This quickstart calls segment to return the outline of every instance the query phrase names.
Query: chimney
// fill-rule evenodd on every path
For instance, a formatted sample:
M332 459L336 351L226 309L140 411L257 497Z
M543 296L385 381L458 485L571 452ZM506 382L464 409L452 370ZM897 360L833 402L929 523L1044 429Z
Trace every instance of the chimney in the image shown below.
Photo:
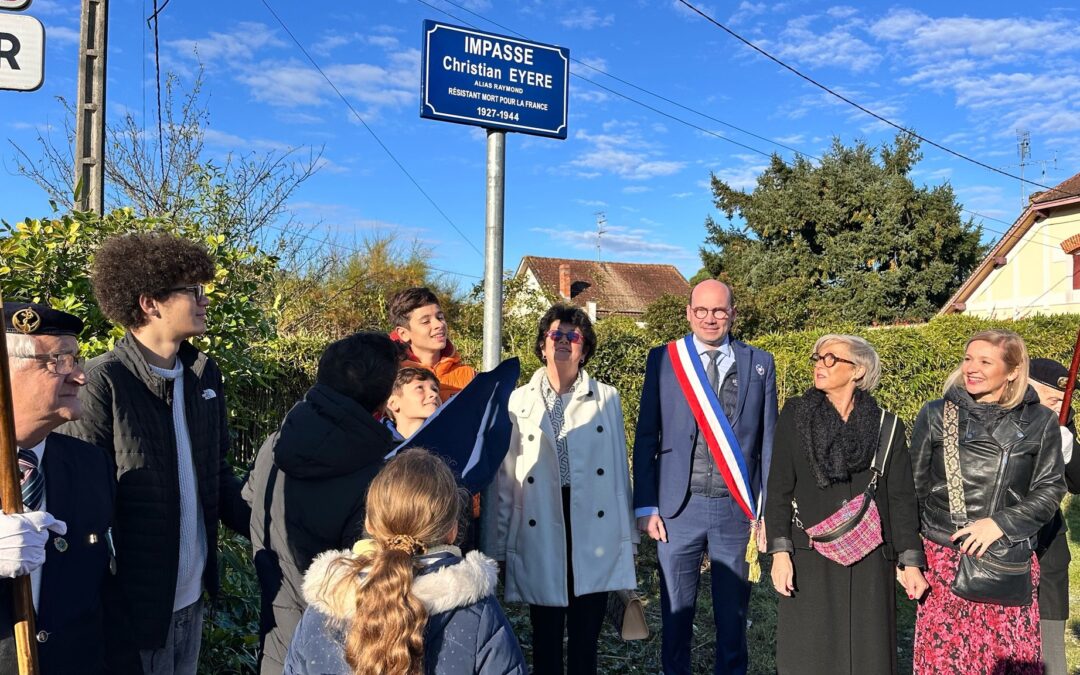
M568 301L571 296L571 288L570 265L567 263L560 263L559 268L559 295Z

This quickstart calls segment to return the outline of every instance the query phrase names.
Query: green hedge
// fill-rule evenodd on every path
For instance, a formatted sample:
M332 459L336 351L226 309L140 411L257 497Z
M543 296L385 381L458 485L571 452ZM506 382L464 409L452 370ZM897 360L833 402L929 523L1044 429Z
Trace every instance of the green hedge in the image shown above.
M765 336L753 341L754 345L773 354L776 360L778 392L781 406L788 397L799 394L811 385L811 367L808 359L816 338L828 332L843 332L861 336L870 342L878 352L882 365L882 378L874 394L881 404L901 417L909 426L924 403L941 396L942 386L949 373L961 363L965 341L974 333L990 328L1004 328L1015 331L1023 337L1032 356L1056 359L1069 365L1080 321L1080 315L1041 316L1017 321L992 321L962 316L938 317L926 324L906 327L870 328L807 331Z

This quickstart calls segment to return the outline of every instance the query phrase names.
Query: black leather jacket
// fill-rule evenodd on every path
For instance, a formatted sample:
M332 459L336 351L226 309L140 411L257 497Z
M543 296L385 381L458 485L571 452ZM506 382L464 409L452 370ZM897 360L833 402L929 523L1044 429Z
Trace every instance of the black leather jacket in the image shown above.
M952 388L945 397L959 406L959 456L969 523L990 516L1003 532L1008 543L1026 542L1031 545L1040 528L1052 518L1066 492L1058 426L1053 412L1041 405L1033 389L1029 387L1021 404L1005 412L998 406L975 403L963 388ZM945 399L939 399L924 405L913 428L910 450L916 492L919 503L922 535L937 543L949 546L948 536L959 528L952 523L945 477L942 422Z

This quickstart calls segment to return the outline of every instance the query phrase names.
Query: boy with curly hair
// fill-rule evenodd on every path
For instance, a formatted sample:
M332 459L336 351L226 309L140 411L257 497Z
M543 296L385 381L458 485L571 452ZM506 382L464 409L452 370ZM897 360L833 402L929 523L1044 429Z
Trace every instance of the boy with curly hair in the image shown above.
M66 426L65 432L105 449L113 460L117 481L114 535L117 570L105 595L106 650L110 671L150 674L195 673L201 644L202 590L214 595L219 587L217 560L217 524L219 519L236 532L248 537L250 510L240 496L241 484L226 461L229 439L222 375L214 361L187 341L205 333L208 302L205 285L214 279L215 264L203 245L163 233L135 233L108 239L96 250L91 269L92 288L104 315L127 330L112 350L86 363L87 384L78 392L84 408L83 418Z

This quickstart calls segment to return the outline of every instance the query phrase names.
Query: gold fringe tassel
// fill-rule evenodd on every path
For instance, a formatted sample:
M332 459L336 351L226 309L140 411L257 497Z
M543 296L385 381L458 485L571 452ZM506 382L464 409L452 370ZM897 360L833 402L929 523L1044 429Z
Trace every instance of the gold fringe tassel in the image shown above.
M756 520L751 524L750 535L745 554L745 559L749 566L748 579L751 583L758 583L761 578L761 567L759 559L759 553L757 545L757 533L759 524Z

